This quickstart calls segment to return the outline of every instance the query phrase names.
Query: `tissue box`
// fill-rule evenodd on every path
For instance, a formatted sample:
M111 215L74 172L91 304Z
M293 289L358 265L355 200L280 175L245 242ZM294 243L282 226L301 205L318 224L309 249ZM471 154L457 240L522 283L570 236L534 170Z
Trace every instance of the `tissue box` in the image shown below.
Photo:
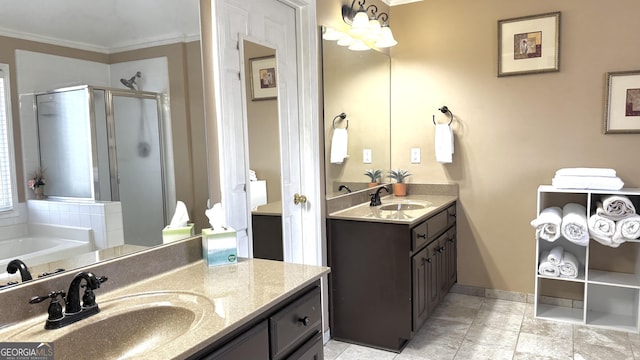
M169 243L175 241L195 236L194 229L194 223L190 223L185 227L179 227L173 228L165 227L162 231L163 243Z
M237 263L237 241L236 232L232 227L228 227L225 229L202 229L202 242L203 260L210 266L222 265L226 264Z

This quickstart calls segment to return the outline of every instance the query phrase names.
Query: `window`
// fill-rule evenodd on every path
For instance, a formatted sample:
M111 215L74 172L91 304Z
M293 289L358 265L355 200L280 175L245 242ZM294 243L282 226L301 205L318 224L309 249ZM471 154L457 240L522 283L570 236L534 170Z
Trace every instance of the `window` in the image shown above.
M10 98L9 66L5 64L0 64L0 212L4 212L13 210L16 195L14 158L13 154L11 105Z

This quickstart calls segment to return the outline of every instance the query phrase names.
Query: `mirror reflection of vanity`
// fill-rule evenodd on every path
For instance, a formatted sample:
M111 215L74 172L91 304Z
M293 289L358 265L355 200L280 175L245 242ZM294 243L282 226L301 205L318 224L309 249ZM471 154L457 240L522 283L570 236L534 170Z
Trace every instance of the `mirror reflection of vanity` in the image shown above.
M75 3L37 4L2 0L3 18L0 34L0 62L10 65L12 110L19 202L17 209L23 218L7 222L0 218L0 233L33 232L37 235L51 233L50 229L37 227L43 224L59 228L72 227L82 228L77 237L86 238L103 250L84 256L65 269L70 270L144 248L139 246L128 246L126 238L122 239L125 246L109 247L108 242L95 244L97 238L106 239L119 229L109 228L110 224L123 223L110 209L109 202L73 201L66 199L35 200L33 191L25 185L39 163L36 121L27 120L33 94L59 88L80 85L100 86L128 91L119 81L141 70L143 76L137 80L143 89L165 94L169 101L162 106L167 113L164 123L167 136L161 140L165 155L171 158L170 165L165 168L165 195L168 199L164 224L168 223L174 210L176 199L185 202L197 233L208 224L204 211L209 197L206 162L206 148L200 56L198 0L118 4L118 11L101 11L95 3L83 8ZM111 34L122 34L130 43L117 43L111 47L101 41L108 41ZM75 14L93 23L90 30L80 21L71 21L67 15L71 5ZM66 30L80 38L64 38L60 31L63 25L78 26L82 28ZM161 227L141 231L152 231L158 235L155 245L162 244ZM181 28L162 28L178 18ZM139 30L146 39L133 39L132 34ZM41 70L45 77L33 73L33 69ZM138 174L143 179L149 174ZM34 221L41 224L31 226Z
M390 59L387 54L375 50L353 51L346 47L337 45L336 41L322 40L322 53L324 114L326 194L328 199L345 194L347 189L339 190L341 184L353 191L367 189L369 179L364 173L369 169L381 170L382 174L381 183L388 182L386 178L390 165ZM332 140L336 129L343 129L348 127L348 158L340 163L331 163ZM370 161L365 159L363 154L366 150L371 156ZM347 114L345 119L336 116L342 113Z

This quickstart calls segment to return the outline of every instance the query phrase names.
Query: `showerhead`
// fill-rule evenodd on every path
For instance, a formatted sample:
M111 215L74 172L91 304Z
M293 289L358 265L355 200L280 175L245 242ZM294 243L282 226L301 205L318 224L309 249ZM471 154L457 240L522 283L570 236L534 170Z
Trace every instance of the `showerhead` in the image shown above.
M138 71L136 74L129 79L121 78L120 80L123 85L132 90L137 90L136 78L141 78L142 74Z

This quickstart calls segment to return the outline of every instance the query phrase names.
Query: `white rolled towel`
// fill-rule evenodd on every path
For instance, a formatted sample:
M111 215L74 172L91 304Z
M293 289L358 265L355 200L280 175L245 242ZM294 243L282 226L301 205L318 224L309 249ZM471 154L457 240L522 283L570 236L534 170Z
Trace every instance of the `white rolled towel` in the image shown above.
M563 237L572 242L582 246L587 246L589 241L589 237L588 224L586 216L586 209L583 205L575 203L567 203L563 208L563 219L561 227L561 232Z
M547 251L540 254L540 261L538 269L539 274L542 275L552 277L558 277L560 274L559 266L551 264L548 260L549 252Z
M634 240L640 238L640 215L637 214L620 220L616 222L616 230L613 236L613 244L620 244L628 240Z
M559 207L550 207L542 210L537 218L531 221L531 225L536 229L536 238L552 242L558 239L561 235L560 228L562 221L562 209Z
M636 214L636 210L634 205L628 197L621 195L610 195L602 198L602 208L598 207L596 213L602 216L606 216L612 220L619 220Z
M563 257L564 250L561 246L557 246L555 247L549 251L549 255L547 257L548 261L553 265L559 266L561 264Z
M559 266L560 276L570 278L577 278L579 273L579 262L574 254L565 251L563 257L561 264Z
M604 245L611 246L613 241L612 240L616 229L616 225L614 221L604 216L598 214L598 211L588 219L589 233L590 237L595 240ZM601 204L599 204L597 209L601 209Z

